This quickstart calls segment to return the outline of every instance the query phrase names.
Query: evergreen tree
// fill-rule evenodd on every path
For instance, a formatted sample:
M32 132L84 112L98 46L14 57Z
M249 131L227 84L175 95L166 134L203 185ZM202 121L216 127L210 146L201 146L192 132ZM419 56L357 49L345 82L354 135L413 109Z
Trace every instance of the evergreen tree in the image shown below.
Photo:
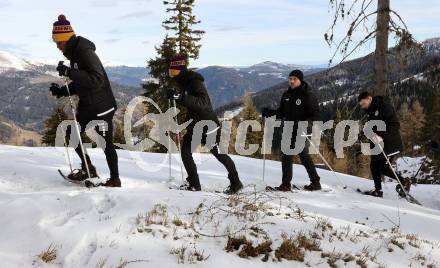
M401 123L401 130L402 138L404 146L404 150L409 154L414 155L415 153L414 146L423 144L422 135L425 122L425 116L423 108L418 100L413 102L410 110L407 103L402 104L400 111Z
M244 96L244 105L243 109L240 113L239 117L240 117L241 121L251 120L255 120L259 122L262 127L263 125L260 116L255 107L250 96L246 96L245 98ZM245 145L246 148L249 144L258 144L260 147L258 151L254 154L250 157L260 158L262 157L261 150L262 143L263 139L263 131L255 132L257 131L250 131L250 128L247 133Z
M196 59L199 57L199 53L201 46L200 42L202 36L205 32L201 30L196 30L192 27L200 23L192 13L195 0L175 0L171 1L166 1L162 2L167 6L166 12L174 14L172 16L163 22L163 27L168 31L174 32L174 35L169 38L176 44L177 52L181 55L187 57L187 64L190 59Z
M63 109L59 107L57 107L56 109L55 107L53 114L44 122L45 126L45 130L43 134L42 141L43 144L50 146L55 146L55 141L57 129L60 123L63 121L68 119L67 115Z
M433 140L434 141L440 142L440 84L432 95L432 103L426 117L426 124L424 130L425 136L424 134L425 141ZM430 164L434 167L436 174L440 174L440 156L437 152L432 154L428 154L432 157L433 162Z
M166 13L172 13L171 17L165 20L162 25L168 32L160 46L156 48L157 57L148 60L148 67L150 71L150 80L142 86L146 92L142 95L152 98L159 106L163 113L168 109L168 101L166 97L166 91L170 88L176 86L168 75L168 70L172 57L178 54L185 56L188 64L190 59L197 59L199 55L199 51L201 46L199 43L204 32L200 30L195 30L191 27L200 23L192 13L195 0L176 0L172 1L166 1L162 2L167 6ZM179 106L180 113L178 117L179 122L182 123L186 113L186 108ZM159 146L161 153L165 147Z

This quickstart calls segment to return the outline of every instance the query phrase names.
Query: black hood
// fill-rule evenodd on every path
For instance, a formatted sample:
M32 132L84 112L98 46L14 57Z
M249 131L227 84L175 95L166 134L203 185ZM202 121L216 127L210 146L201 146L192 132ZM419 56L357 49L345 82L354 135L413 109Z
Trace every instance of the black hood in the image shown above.
M204 77L200 74L194 71L188 70L184 70L176 77L174 79L178 84L183 85L187 84L190 81L195 80L199 80L202 82L204 82Z
M64 53L63 53L66 58L70 59L74 58L76 54L77 54L81 51L90 49L91 50L96 51L96 47L94 43L87 39L80 36L76 37L77 36L73 36L67 43L66 48Z

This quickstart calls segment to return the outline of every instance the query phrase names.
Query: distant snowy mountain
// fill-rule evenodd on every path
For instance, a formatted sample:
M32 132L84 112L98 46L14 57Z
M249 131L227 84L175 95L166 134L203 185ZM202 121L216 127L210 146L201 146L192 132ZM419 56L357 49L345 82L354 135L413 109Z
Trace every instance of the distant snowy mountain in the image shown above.
M0 51L0 72L8 70L18 70L23 71L30 67L30 63L14 55L4 51Z
M0 51L0 115L9 120L20 127L30 130L39 131L43 130L44 121L52 112L56 104L54 99L50 94L48 90L51 83L55 83L64 84L63 80L59 77L55 69L55 66L26 60L6 52ZM139 95L141 91L140 87L121 86L117 83L112 83L116 98L119 103L125 103L133 97Z

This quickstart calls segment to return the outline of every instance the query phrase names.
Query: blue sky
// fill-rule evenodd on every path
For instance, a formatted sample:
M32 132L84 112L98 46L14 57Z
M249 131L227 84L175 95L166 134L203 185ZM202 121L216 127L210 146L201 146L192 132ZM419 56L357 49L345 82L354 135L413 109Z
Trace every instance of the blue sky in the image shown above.
M0 50L5 50L34 60L55 61L61 57L51 39L51 28L59 13L64 13L71 22L76 33L92 40L98 46L98 53L105 63L144 66L147 58L154 56L154 46L160 43L165 34L160 23L167 17L161 0L74 0L69 1L53 0L0 0ZM203 22L199 27L207 32L203 39L200 59L192 65L248 65L268 60L285 63L313 64L326 63L334 50L328 47L323 39L323 35L330 24L332 19L327 0L196 0L195 15ZM440 37L440 22L437 17L440 12L440 0L391 0L392 7L400 13L417 39L422 40L433 37ZM370 44L357 53L354 57L366 54L374 50L374 44ZM342 35L344 27L337 31Z

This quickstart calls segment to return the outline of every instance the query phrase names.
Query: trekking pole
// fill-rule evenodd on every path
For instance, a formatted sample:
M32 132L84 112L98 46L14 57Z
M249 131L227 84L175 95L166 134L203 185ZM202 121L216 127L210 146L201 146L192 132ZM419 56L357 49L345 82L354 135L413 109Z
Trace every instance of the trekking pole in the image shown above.
M377 144L381 150L382 153L385 158L387 163L392 171L394 176L398 183L401 187L402 191L405 193L405 197L408 201L408 193L404 188L404 187L399 178L390 161L388 156L386 154L381 144L379 143L377 143Z
M83 142L81 137L81 133L79 128L77 119L76 114L75 108L73 104L69 87L69 81L67 77L65 79L65 84L67 91L70 105L72 112L75 125L76 132L78 136L82 153L83 158L85 163L87 174L89 179L91 179L90 171L89 168L84 149ZM61 61L60 60L59 65L65 64L63 63L65 62Z
M416 175L411 176L414 177L412 178L416 180L416 184L418 182L417 177L426 161L427 161L428 157L426 156L424 160L422 162L419 168L415 174Z
M178 152L180 156L180 160L181 160L179 164L180 164L181 174L182 179L182 183L186 183L185 182L183 171L182 163L183 161L182 156L180 152L180 133L177 133L177 144ZM177 100L173 99L174 112L176 115L176 123L179 124L177 114L177 108L176 101Z
M62 124L61 125L61 129L64 135L63 136L64 146L66 150L66 154L68 159L69 166L71 171L71 175L73 173L73 169L72 162L70 156L69 150L68 149L68 145L66 137L66 133ZM58 120L61 124L62 119L60 114L58 113L57 112L58 116ZM60 108L60 106L58 100L57 101L57 107Z
M172 178L172 174L171 165L172 160L171 145L171 132L172 131L168 130L168 147L169 165L169 179L171 182ZM172 109L171 108L171 101L169 98L168 103L168 110ZM169 120L171 123L171 115L169 115Z
M343 182L339 177L331 166L320 152L318 148L317 148L309 137L303 132L303 136L305 136L307 140L308 140L310 144L315 150L318 154L322 160L326 165L332 172L336 178L340 183L342 186L343 184L343 189L347 189L349 187L343 183Z
M263 158L263 169L262 180L264 183L265 179L265 175L266 161L266 151L265 146L266 148L265 130L265 121L263 117L263 137L262 146L263 146L262 150Z

